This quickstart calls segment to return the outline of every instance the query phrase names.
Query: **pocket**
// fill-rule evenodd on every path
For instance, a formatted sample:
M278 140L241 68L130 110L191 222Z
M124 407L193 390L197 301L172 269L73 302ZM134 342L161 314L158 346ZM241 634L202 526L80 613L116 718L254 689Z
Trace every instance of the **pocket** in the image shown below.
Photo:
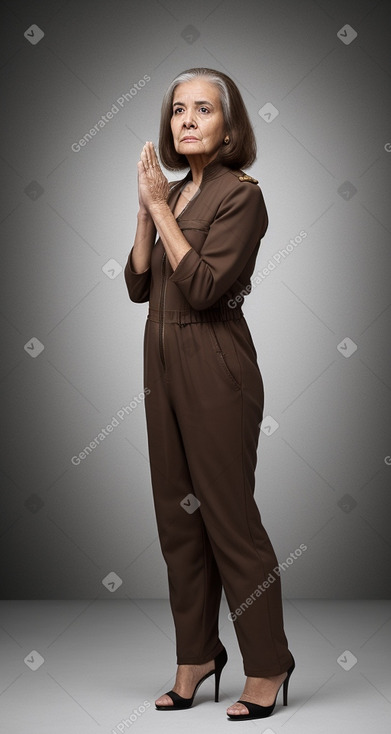
M200 254L208 234L210 227L209 223L205 220L197 220L183 219L179 218L177 223L189 243L198 254Z
M197 219L193 220L187 219L179 219L177 223L181 230L187 230L194 229L203 232L208 233L210 228L210 223L206 220Z
M228 322L207 322L208 331L217 361L220 372L228 383L232 387L236 390L241 390L241 385L237 378L235 377L233 363L238 363L235 350L232 339L232 336L229 330ZM220 332L219 336L217 332ZM225 349L222 348L224 345Z

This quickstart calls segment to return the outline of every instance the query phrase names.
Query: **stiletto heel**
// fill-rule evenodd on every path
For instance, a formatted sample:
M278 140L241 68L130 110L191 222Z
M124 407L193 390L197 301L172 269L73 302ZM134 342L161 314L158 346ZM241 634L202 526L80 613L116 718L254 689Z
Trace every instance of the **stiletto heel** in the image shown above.
M215 667L215 698L214 701L217 702L219 701L219 688L221 673L224 666L227 661L227 655L225 651L225 660L221 666L222 667ZM223 661L224 660L224 656L222 656L221 660ZM215 666L216 666L217 657L215 660Z
M283 683L283 705L287 707L288 699L288 688L290 677L295 667L295 662L293 658L293 661L292 666L288 669L288 673L286 678Z
M295 661L292 654L292 664L287 672L287 676L277 691L274 702L269 706L263 706L243 700L239 700L238 703L241 703L246 706L249 712L248 714L227 714L230 720L245 720L265 718L271 715L274 709L279 691L282 684L283 688L283 705L286 706L288 699L288 688L290 677L295 667Z
M224 647L214 660L215 668L200 679L195 688L191 697L192 698L185 698L181 696L174 691L169 691L165 694L171 697L173 704L171 705L159 705L155 704L156 710L181 710L189 708L192 706L195 695L201 683L211 676L215 674L215 702L218 702L219 698L219 689L221 673L228 659L227 653Z

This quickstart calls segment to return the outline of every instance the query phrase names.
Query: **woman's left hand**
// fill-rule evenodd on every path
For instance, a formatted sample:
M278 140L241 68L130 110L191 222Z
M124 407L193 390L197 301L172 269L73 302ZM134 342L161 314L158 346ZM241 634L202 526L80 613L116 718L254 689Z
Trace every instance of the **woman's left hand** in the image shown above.
M169 184L160 167L153 144L149 141L145 143L140 156L141 160L138 164L139 182L139 195L144 206L149 210L155 204L166 203L169 191Z

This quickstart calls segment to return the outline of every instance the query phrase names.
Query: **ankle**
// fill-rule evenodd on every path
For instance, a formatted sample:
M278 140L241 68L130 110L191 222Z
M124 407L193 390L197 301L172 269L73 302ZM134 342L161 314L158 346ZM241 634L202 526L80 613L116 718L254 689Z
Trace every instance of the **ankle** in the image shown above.
M259 676L248 675L246 678L247 681L256 683L260 681L269 681L273 682L278 680L287 675L287 671L281 672L283 673L268 676L264 675L263 676L259 675Z

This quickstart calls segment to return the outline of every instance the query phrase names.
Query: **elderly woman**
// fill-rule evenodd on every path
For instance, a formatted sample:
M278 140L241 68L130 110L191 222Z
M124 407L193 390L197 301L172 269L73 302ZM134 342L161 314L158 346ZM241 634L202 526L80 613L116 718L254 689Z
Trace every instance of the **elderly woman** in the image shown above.
M254 498L255 473L259 427L263 414L264 392L256 351L240 305L248 292L260 242L269 223L259 182L241 170L254 162L256 155L255 137L240 92L230 77L213 69L197 68L185 71L173 80L163 98L159 142L160 161L169 171L190 168L183 179L169 183L162 172L152 142L145 142L138 164L139 207L135 239L124 272L130 299L136 303L149 302L144 341L145 404L152 487L160 545L167 567L170 602L176 633L177 672L174 688L155 701L157 710L189 709L201 682L215 674L215 701L218 701L220 676L228 655L219 637L218 618L223 587L242 656L246 682L240 699L226 710L232 720L269 717L282 684L286 706L288 682L295 665L284 631L278 562Z

